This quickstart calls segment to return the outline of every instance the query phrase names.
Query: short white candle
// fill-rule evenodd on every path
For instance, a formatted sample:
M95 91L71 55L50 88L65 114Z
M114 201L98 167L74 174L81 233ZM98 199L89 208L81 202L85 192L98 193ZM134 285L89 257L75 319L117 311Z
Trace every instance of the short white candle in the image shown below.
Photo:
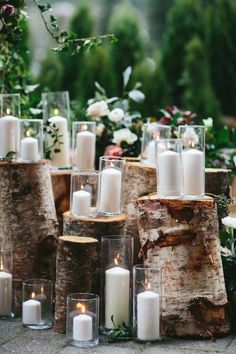
M34 299L35 295L35 293L32 293L32 299L23 302L22 314L23 318L22 320L24 325L39 325L41 322L41 305L40 301Z
M68 121L66 118L59 116L54 116L50 118L49 119L49 123L50 121L51 125L55 125L55 129L58 129L57 135L59 136L59 141L63 143L64 144L56 144L56 146L53 146L51 153L51 162L52 166L61 167L70 167L69 148L69 138L68 125ZM53 145L54 141L54 137L53 139L49 134L48 136L48 144L49 146ZM52 150L58 149L61 151L56 153Z
M100 212L115 213L120 212L121 204L121 193L122 179L122 175L121 171L113 167L109 168L103 169L100 175L101 180L100 191L100 197L98 211Z
M9 316L11 315L12 297L12 275L9 273L4 271L0 271L0 316Z
M5 116L1 118L0 119L0 155L1 157L5 157L9 152L16 152L18 151L19 139L20 130L19 125L19 119L13 116L9 115L10 116Z
M113 316L113 319L116 326L122 325L123 321L127 326L129 323L129 301L130 279L130 274L129 270L124 269L117 266L110 269L106 270L105 275L105 328L114 328L114 325L111 320L111 316Z
M95 134L89 131L82 131L78 133L77 132L76 141L76 151L75 164L78 169L94 169L95 153L95 147L96 139Z
M92 317L86 314L81 314L79 315L74 317L73 320L73 339L79 341L88 341L92 340L93 337L92 332Z
M81 190L73 192L72 205L72 214L77 215L85 215L90 213L91 201L91 194L88 192L82 189Z
M182 153L182 162L183 184L183 193L186 195L199 195L204 194L204 180L205 170L204 153L196 149L192 148L192 149L187 150Z
M157 193L161 196L179 196L181 192L180 169L180 157L178 153L173 151L168 150L163 152L159 153L158 160L158 178L159 176L158 184L159 188Z
M39 160L38 141L36 138L31 137L27 137L21 140L21 159L24 161L37 161Z
M159 294L151 291L145 291L137 295L137 338L141 340L158 340L160 337L160 303Z

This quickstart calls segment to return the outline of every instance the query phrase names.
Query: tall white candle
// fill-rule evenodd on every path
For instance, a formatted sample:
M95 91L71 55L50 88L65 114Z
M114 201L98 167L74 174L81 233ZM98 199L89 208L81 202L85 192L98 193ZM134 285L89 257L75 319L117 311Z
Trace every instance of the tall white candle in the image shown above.
M162 196L179 196L181 192L180 169L180 157L178 153L173 151L168 150L160 153L158 157L158 178L159 176L158 185L159 189L158 190L158 194Z
M95 153L95 147L96 139L95 134L89 131L82 131L78 133L77 132L76 141L76 151L75 164L78 169L94 169Z
M156 144L155 146L156 141L154 140L152 140L152 142L151 140L147 146L147 161L150 165L151 164L155 165L156 161L156 155L155 150Z
M12 276L11 274L4 271L0 271L0 316L9 316L11 315L12 297Z
M1 157L5 157L9 152L17 152L18 150L20 129L19 124L19 119L13 116L9 115L10 116L5 116L0 119L0 155Z
M204 153L196 149L192 148L192 149L187 150L182 153L182 162L183 184L183 193L187 195L199 195L204 194L204 180L205 170Z
M121 204L121 193L122 179L122 175L121 171L112 167L102 170L100 177L101 178L100 191L100 197L98 211L101 212L115 213L120 212Z
M21 159L24 161L37 161L39 160L38 141L36 138L31 137L27 137L21 140Z
M34 299L35 295L33 292L32 297L33 298L24 302L23 301L22 314L22 320L23 324L28 325L39 325L41 321L41 305L40 301Z
M81 190L73 192L72 205L72 214L76 215L79 214L85 215L90 213L91 201L91 195L90 193L86 191L81 189Z
M106 270L105 275L105 324L106 328L115 328L111 320L112 315L116 326L121 325L124 321L128 326L129 322L129 293L130 275L130 271L117 266L110 269Z
M73 339L79 341L88 341L92 340L93 335L92 334L92 317L86 314L81 314L79 315L74 317L73 320Z
M55 128L58 129L59 141L63 143L64 144L56 144L53 148L51 154L51 163L53 166L60 167L70 167L69 148L69 140L68 123L67 119L63 117L59 116L54 116L49 119L50 123L55 125ZM49 134L48 136L48 144L49 146L53 145L54 141L54 137L53 139ZM55 149L59 149L61 151L56 153L53 150Z
M141 340L158 340L160 337L160 303L159 294L151 291L145 291L137 295L137 338Z

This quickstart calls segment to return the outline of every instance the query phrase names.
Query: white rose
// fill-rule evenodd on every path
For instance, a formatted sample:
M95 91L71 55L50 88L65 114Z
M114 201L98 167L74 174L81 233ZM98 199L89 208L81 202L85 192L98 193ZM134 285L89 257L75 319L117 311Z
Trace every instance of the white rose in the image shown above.
M124 112L123 110L119 108L116 108L114 109L110 112L108 117L110 120L111 121L116 123L120 121L124 118Z
M222 219L222 223L227 227L231 228L236 229L236 218L228 216Z
M208 129L213 127L213 119L210 117L206 118L208 119L203 119L203 123L206 129L207 128Z
M87 115L94 117L101 117L109 114L109 111L107 103L103 100L94 103L89 106L87 110Z
M132 145L137 139L137 135L131 132L130 129L126 128L125 128L118 130L113 133L113 138L112 142L120 146L120 145L122 142L126 142L127 144Z
M100 135L101 137L105 128L105 125L103 123L99 123L96 128L96 135L100 137Z

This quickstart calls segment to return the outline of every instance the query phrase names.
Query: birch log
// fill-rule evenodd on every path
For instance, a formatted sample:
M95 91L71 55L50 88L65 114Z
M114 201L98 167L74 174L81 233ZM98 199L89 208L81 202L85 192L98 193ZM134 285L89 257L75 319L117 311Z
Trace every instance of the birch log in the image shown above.
M163 297L162 324L162 331L164 335L181 336L201 336L212 337L216 335L227 333L229 329L228 306L221 259L217 213L214 199L207 197L197 200L169 199L161 199L156 196L138 198L137 205L138 223L142 248L140 254L145 258L144 262L147 267L162 267L162 293Z
M21 308L22 281L29 278L43 278L55 280L55 267L57 240L59 232L54 203L50 174L49 165L47 161L42 161L35 163L22 163L14 162L12 163L0 162L0 191L1 195L0 212L0 245L4 248L12 248L14 257L14 303L17 313Z
M92 287L93 259L98 241L96 239L88 237L68 236L63 236L59 238L57 254L57 263L55 291L56 292L55 313L54 326L54 330L61 333L65 333L66 329L66 314L67 296L72 293L82 292L87 293L91 292Z
M66 212L63 216L64 224L63 233L67 235L75 235L84 237L88 236L94 238L98 241L97 249L93 259L93 267L94 267L92 283L92 292L96 294L100 295L100 280L101 276L100 271L101 267L100 250L100 245L102 236L108 236L117 235L124 236L124 229L127 218L127 214L123 214L116 216L98 216L95 218L76 218L72 216L70 212Z

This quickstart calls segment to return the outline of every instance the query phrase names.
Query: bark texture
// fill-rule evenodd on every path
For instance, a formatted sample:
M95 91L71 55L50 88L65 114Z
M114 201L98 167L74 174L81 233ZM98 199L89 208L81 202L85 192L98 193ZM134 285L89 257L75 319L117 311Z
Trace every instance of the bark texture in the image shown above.
M87 293L91 292L92 287L93 259L98 241L96 239L88 237L67 236L63 236L59 238L57 254L57 261L56 282L55 286L56 298L55 309L54 330L61 333L65 333L66 329L66 318L67 296L72 293L82 292Z
M49 166L47 161L42 161L35 163L10 163L0 162L0 192L1 196L0 211L0 246L13 249L14 259L14 299L15 307L17 312L21 311L22 281L29 278L43 278L55 280L55 271L57 240L59 232L54 203L50 174Z
M57 216L59 224L60 230L60 234L64 233L63 232L63 213L69 210L70 208L70 201L71 171L68 171L64 170L62 171L51 171L51 176L53 191L54 198Z
M216 195L225 194L228 198L230 194L230 183L229 178L231 170L224 169L220 169L206 168L205 173L205 187L206 193L210 193Z
M138 223L142 247L140 255L144 257L144 264L150 267L162 267L162 293L163 297L162 324L162 331L164 335L179 336L199 336L212 337L216 335L227 333L229 329L228 306L221 260L217 212L215 202L211 197L206 197L200 200L162 199L155 196L141 198L137 200Z
M98 216L95 218L74 218L69 211L63 214L64 224L63 233L67 235L75 235L85 237L87 236L95 238L98 242L95 254L94 253L93 262L92 287L92 292L100 296L101 262L100 252L101 246L101 240L102 236L117 235L124 236L124 229L127 218L127 214L123 214L116 216L112 216L106 217L102 216Z

